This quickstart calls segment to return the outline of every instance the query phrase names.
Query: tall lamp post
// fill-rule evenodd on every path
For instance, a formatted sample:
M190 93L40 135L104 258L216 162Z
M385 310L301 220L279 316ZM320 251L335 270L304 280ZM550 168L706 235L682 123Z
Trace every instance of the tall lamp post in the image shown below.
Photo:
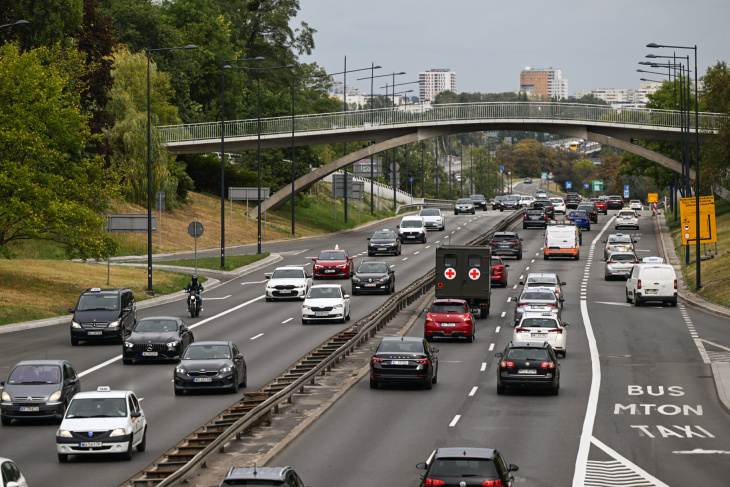
M225 268L225 110L225 103L224 99L225 87L225 73L226 67L225 63L230 62L261 61L266 59L262 57L255 57L257 58L237 59L223 60L221 91L221 269Z
M159 48L147 48L146 52L147 62L147 183L147 204L148 214L147 222L148 244L148 285L147 294L153 294L152 281L152 225L151 208L152 200L151 196L152 186L151 181L152 177L151 170L151 124L150 101L150 53L155 52L190 49L197 49L197 46L191 44L183 47Z
M18 26L22 26L27 25L31 22L22 19L12 23L0 25L0 29L4 28L8 28Z
M397 207L397 188L399 184L398 177L398 172L396 166L395 148L393 148L393 205L394 211ZM413 92L413 90L408 90L400 92L397 93L393 92L393 99L395 100L395 95L403 95L407 93ZM406 153L405 172L407 178L407 152ZM394 105L394 111L395 109L395 103ZM407 145L405 150L407 151Z

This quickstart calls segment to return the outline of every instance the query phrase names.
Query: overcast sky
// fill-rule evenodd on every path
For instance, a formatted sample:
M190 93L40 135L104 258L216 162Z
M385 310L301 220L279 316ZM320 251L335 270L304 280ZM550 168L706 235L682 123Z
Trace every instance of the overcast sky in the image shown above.
M646 54L672 55L672 49L646 49L648 43L683 46L698 46L700 76L719 60L730 61L730 0L526 0L366 0L357 2L346 0L300 0L300 10L296 23L304 21L317 30L313 55L301 58L306 62L316 62L330 72L343 71L343 58L347 56L348 69L367 67L373 62L384 67L378 73L405 71L407 75L396 78L396 82L417 81L419 72L434 68L450 68L455 73L458 92L502 92L519 90L519 72L526 67L562 69L563 78L569 79L569 92L602 88L638 88L641 78L664 79L658 75L636 73ZM348 84L369 92L369 82L356 82L353 74L348 76ZM676 54L694 54L691 50L678 50ZM376 88L385 84L385 77Z

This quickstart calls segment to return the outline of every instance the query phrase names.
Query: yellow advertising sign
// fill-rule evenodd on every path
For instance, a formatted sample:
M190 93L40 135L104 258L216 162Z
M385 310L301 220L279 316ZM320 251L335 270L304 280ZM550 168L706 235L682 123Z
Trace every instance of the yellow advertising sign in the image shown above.
M648 193L647 198L647 203L654 203L658 202L658 193Z
M717 243L714 196L703 196L699 198L700 202L700 228L699 243ZM695 244L697 240L696 229L697 229L696 212L696 198L679 198L680 208L681 230L683 245Z

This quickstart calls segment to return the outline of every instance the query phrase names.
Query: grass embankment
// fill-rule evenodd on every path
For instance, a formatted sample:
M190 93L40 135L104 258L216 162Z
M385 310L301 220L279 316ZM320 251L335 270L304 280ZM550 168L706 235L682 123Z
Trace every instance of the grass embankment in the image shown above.
M165 260L164 265L193 268L196 264L199 269L203 269L231 271L258 261L270 256L270 252L264 252L261 254L235 255L227 255L225 259L225 265L222 269L220 265L221 260L220 257L214 257L198 258L196 263L196 259ZM134 261L135 264L140 261Z
M696 286L696 249L694 245L690 246L690 264L685 266L684 249L682 242L680 221L674 220L673 212L666 214L666 218L677 253L680 259L685 279L690 289L710 301L730 308L730 204L719 197L715 197L715 207L717 231L717 254L712 259L702 260L700 267L702 288L698 291L694 291ZM715 251L715 244L701 245L701 255ZM679 213L678 220L682 220Z

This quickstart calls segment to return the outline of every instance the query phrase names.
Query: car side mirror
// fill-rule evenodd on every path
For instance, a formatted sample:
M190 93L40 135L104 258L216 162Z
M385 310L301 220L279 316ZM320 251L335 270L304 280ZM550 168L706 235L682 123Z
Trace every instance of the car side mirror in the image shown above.
M350 295L346 294L343 295L344 299L346 299L350 298Z
M566 284L566 282L561 282L561 284L560 282L561 286L565 286Z
M396 225L396 228L400 228L400 226L398 225Z
M68 312L71 313L75 313L75 309L73 308L68 308Z
M433 353L437 353L439 352L439 348L433 347L431 349Z
M141 412L137 411L135 411L130 414L130 416L133 418L138 418L142 416Z
M564 322L563 325L564 327L571 326L569 323Z
M271 273L265 273L265 279L270 279L272 275Z
M520 285L524 285L524 281L520 281L519 283Z
M369 237L367 238L368 242L371 238Z
M416 465L416 468L422 470L426 470L427 468L427 464L425 462L421 462Z
M424 313L428 313L429 312L429 308L424 308L423 311Z
M377 352L378 348L379 347L370 347L370 350L374 352Z
M181 359L180 356L175 356L174 355L173 360L175 363L180 363Z
M348 260L353 261L354 259L354 257L348 257Z
M244 358L242 354L239 354L235 355L234 359L239 360L243 360L243 358Z
M507 264L505 264L504 267L506 268L511 267Z
M0 386L4 386L5 385L5 381L0 381Z
M498 358L502 358L503 356L504 355L500 352L496 352L498 353L495 353L495 357Z
M312 260L316 262L317 260L317 258L315 257L311 257L311 261Z
M312 278L312 274L307 273L306 275L305 273L306 278Z
M518 471L519 469L519 467L517 465L513 464L509 464L508 471Z

